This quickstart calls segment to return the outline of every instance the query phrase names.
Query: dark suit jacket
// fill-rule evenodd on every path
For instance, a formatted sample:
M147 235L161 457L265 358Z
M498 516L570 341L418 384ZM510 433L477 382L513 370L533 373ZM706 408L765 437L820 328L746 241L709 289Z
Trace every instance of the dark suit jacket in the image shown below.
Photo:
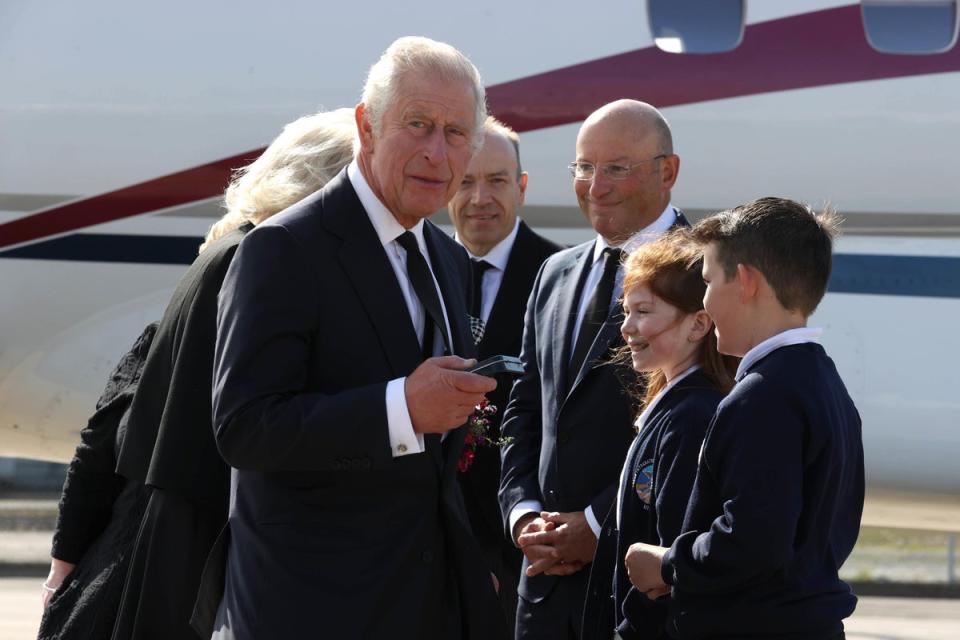
M498 355L518 356L521 352L524 313L536 275L544 261L562 247L537 234L521 221L485 330L483 338L477 347L479 360ZM495 447L480 447L472 465L465 473L458 475L473 530L487 554L498 554L504 542L502 521L497 496L500 478L500 453ZM502 383L487 396L489 401L499 409L491 425L491 433L498 437L503 413L506 408L511 385Z
M526 312L522 356L525 373L513 387L502 429L504 435L515 440L501 451L503 467L499 499L507 530L510 511L522 500L539 500L547 511L573 512L591 507L596 518L601 523L615 503L619 473L634 433L632 425L637 406L630 393L637 385L637 377L628 363L612 364L611 355L624 344L620 334L623 312L615 303L569 388L567 382L578 303L591 265L595 240L590 241L551 256L544 264L536 280ZM518 593L530 602L539 602L548 595L559 578L542 574L530 579L522 572ZM687 224L679 211L677 224Z
M417 639L443 636L444 615L458 611L463 638L500 638L506 633L495 594L468 525L455 475L465 429L451 431L444 444L446 460L441 470L428 453L393 458L389 442L385 398L387 381L410 374L423 358L397 279L373 227L344 171L322 190L258 226L241 245L222 288L215 373L214 411L218 448L234 468L225 604L235 638L296 637L384 637ZM469 274L466 253L429 222L424 229L434 272L450 319L454 352L467 357L473 354L463 286Z

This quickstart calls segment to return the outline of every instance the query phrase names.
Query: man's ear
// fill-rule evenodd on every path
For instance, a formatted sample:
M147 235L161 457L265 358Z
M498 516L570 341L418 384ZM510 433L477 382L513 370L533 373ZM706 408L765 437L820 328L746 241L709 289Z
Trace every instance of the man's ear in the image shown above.
M661 162L661 190L668 191L672 189L678 177L680 164L680 157L674 153L663 158Z
M688 336L688 342L698 342L704 338L713 328L713 322L710 316L705 310L701 309L694 314L694 321Z
M355 118L361 149L371 154L373 150L373 127L363 103L359 103L355 109Z
M736 277L738 281L740 298L740 303L747 303L757 298L761 284L761 280L763 276L756 268L749 265L738 263Z
M519 204L522 205L525 199L525 192L527 187L528 181L528 172L522 172L519 179L518 184L520 192Z

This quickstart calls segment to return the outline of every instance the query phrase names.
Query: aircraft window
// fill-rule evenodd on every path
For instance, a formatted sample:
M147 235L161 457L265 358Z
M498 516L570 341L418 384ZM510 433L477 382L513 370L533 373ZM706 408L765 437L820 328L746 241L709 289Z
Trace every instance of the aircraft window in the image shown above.
M886 53L913 54L938 53L951 49L957 37L957 0L862 0L861 7L862 18L868 41L875 50Z
M741 40L744 29L744 0L647 0L648 18L656 46L661 50L672 53L716 53L729 51L737 47Z

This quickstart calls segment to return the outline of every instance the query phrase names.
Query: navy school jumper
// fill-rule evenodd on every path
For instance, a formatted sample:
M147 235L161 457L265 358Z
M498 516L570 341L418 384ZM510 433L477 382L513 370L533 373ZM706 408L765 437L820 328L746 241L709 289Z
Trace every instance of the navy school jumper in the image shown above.
M707 433L694 487L681 534L663 558L662 578L674 587L667 630L675 638L790 638L796 640L831 638L842 632L842 621L854 611L857 599L837 574L857 540L864 497L864 467L860 417L834 365L819 344L808 343L778 348L754 364L721 403Z

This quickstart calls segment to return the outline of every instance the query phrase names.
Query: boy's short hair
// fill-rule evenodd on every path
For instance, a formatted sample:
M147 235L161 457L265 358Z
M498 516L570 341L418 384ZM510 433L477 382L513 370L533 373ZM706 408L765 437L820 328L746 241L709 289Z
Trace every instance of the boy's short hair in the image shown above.
M786 309L811 315L825 294L832 266L832 242L838 231L840 219L829 206L819 216L808 206L788 199L773 197L764 197L704 219L693 228L692 236L699 245L715 244L718 259L728 280L736 275L738 264L749 265L759 270L770 284L780 304Z

